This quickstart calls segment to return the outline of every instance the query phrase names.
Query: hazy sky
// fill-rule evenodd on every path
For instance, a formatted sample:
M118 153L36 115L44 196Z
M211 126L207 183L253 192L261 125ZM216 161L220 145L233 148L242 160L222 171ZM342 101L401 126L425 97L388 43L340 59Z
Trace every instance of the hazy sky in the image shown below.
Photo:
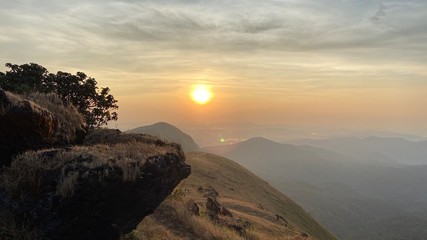
M427 133L427 1L423 0L250 0L154 0L150 1L86 0L62 1L0 0L0 63L21 63L36 62L46 67L52 72L59 70L74 72L82 71L95 78L101 86L109 86L120 104L119 123L111 125L125 128L158 121L203 123L237 121L366 128ZM188 96L191 86L198 83L210 84L215 95L214 101L204 106L195 105Z

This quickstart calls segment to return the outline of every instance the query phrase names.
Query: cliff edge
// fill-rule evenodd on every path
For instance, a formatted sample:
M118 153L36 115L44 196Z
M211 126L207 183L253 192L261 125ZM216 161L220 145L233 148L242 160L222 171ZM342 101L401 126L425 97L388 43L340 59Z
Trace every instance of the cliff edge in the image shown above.
M165 142L152 136L139 134L123 134L119 130L99 129L86 136L80 145L69 145L76 142L79 128L73 128L58 114L26 98L0 91L0 121L14 127L5 131L1 130L2 161L6 166L0 176L0 239L104 239L118 239L124 234L131 232L143 218L153 212L183 179L187 178L191 172L190 166L185 163L185 156L179 144ZM69 129L71 138L65 138L64 129Z

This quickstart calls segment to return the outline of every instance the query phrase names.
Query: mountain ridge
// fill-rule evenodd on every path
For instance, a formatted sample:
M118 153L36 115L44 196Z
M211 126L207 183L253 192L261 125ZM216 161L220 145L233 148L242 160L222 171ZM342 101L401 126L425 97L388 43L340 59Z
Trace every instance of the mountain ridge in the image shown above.
M351 137L353 138L342 138L320 139L306 139L288 142L288 143L299 145L308 145L334 151L352 157L357 157L362 160L368 160L379 154L383 156L385 161L386 160L391 163L396 163L412 165L427 164L427 159L424 157L427 156L427 141L410 141L404 138L398 137L388 138L374 136L362 138Z
M207 198L212 195L216 196L221 207L230 211L233 217L224 217L230 223L235 224L244 223L242 235L227 239L306 239L332 240L337 239L327 229L318 223L296 203L288 197L274 188L268 183L234 161L212 154L201 152L188 152L186 161L192 166L192 174L178 186L179 197L167 199L150 218L144 220L134 234L142 239L149 234L150 224L154 223L161 225L167 235L171 234L168 239L175 239L178 232L186 236L180 239L212 239L212 235L207 237L202 233L192 230L191 225L196 221L201 221L207 226L205 231L217 231L211 229L212 222L203 217L209 214L205 207ZM184 207L186 202L196 203L200 216L193 216L189 220L178 211ZM169 211L177 211L178 213L164 215ZM218 232L217 239L225 239ZM175 217L179 223L175 225L173 224ZM165 221L165 217L173 220ZM215 227L221 227L221 223ZM224 233L229 230L223 229Z
M167 140L167 141L179 143L185 152L192 151L196 151L200 149L199 145L194 141L192 137L171 124L164 122L158 122L151 125L143 126L139 127L126 131L128 133L135 133L148 134L159 138L163 140Z
M407 232L402 229L389 229L381 228L381 223L392 225L404 220L395 216L401 215L415 223L418 216L422 216L426 209L427 187L423 183L427 181L426 165L414 166L385 162L364 162L330 150L316 147L291 145L287 144L280 145L276 142L269 147L264 145L270 141L264 141L258 147L255 141L249 140L245 142L202 149L204 151L220 154L239 163L271 183L275 187L293 198L315 217L318 221L326 226L338 237L344 239L383 239L394 234L394 239L420 239L415 231ZM410 212L420 212L416 216ZM382 229L382 233L376 230Z

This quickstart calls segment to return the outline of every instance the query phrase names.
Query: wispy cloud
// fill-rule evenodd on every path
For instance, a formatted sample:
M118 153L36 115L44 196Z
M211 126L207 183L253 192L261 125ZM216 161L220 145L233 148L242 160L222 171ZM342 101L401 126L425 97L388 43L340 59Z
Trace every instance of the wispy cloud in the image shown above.
M381 3L379 4L379 8L378 10L370 19L375 23L379 22L381 19L385 17L388 9L383 3Z
M277 85L291 83L290 76L305 84L323 86L332 79L347 79L348 86L354 85L353 78L367 76L371 79L379 79L379 75L401 82L424 78L426 73L415 66L426 66L427 47L425 43L427 38L427 2L420 0L399 1L395 0L374 1L292 0L283 1L227 0L163 0L127 1L123 0L63 1L33 1L29 0L9 1L0 0L0 13L2 17L0 24L0 61L10 61L19 62L36 61L50 65L90 69L94 71L129 72L138 76L129 75L129 79L136 83L142 79L156 78L166 82L172 81L169 76L161 76L166 72L195 72L214 68L218 71L226 71L233 76L228 79L244 78L248 82L270 81ZM396 73L415 69L411 77ZM320 69L317 60L324 64ZM371 69L373 64L380 67Z

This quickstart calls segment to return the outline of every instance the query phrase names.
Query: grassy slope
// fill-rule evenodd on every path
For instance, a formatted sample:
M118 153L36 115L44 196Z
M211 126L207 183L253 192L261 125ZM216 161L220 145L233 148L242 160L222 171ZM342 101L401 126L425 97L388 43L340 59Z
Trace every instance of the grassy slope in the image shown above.
M162 204L154 214L144 220L134 234L137 238L152 239L209 239L209 236L200 236L193 228L204 228L204 232L215 231L211 228L220 228L220 226L211 224L203 214L206 198L197 188L212 186L219 194L219 202L233 213L234 217L251 223L252 234L243 238L248 239L301 239L301 233L307 233L311 239L337 239L324 228L316 222L300 207L294 202L255 175L233 161L214 155L206 153L187 153L187 161L192 167L192 175L180 184L179 188L183 196L180 200L170 198ZM169 212L174 211L170 208L184 208L184 201L193 200L201 207L202 216L195 218L191 221L183 221L181 217L172 216ZM163 232L167 230L167 238L156 236L149 232L158 231L161 227ZM239 236L234 233L226 234L222 237L215 237L219 239L235 239ZM276 220L276 214L282 216L289 224ZM218 229L222 233L227 233L228 229ZM199 222L192 227L187 225L194 225L194 221ZM175 215L183 214L177 211ZM200 221L204 222L202 227ZM153 229L153 225L158 226Z

